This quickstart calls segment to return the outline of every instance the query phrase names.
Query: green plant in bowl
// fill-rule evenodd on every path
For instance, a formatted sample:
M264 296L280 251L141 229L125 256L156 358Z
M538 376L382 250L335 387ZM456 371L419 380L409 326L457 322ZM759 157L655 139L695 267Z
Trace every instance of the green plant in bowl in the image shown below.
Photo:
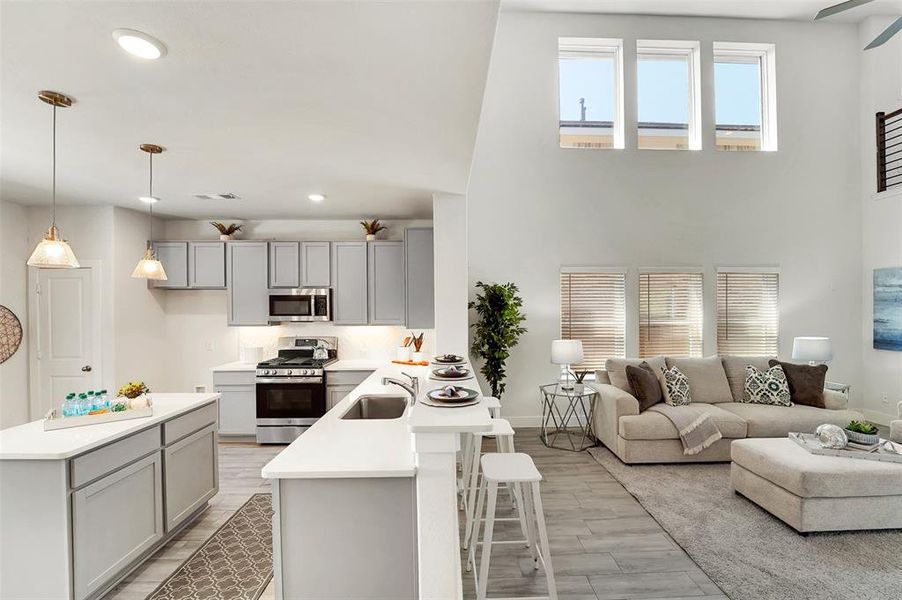
M846 428L850 431L867 435L875 435L879 431L877 427L870 423L863 421L852 420Z

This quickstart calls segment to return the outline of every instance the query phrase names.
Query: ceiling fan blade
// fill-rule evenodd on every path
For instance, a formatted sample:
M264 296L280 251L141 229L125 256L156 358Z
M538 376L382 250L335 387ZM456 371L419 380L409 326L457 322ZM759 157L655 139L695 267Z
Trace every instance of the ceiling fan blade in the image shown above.
M849 0L820 10L815 17L815 21L833 15L871 2L874 0Z
M886 42L902 29L902 16L895 21L863 49L868 50L880 46Z

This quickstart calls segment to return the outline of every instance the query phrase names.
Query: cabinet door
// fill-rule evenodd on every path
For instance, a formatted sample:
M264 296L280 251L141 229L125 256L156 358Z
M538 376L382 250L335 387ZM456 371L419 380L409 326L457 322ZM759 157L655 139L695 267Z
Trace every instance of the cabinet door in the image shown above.
M405 231L406 299L406 324L409 329L430 329L434 327L434 255L433 228L412 228Z
M166 527L167 533L174 530L218 492L218 468L217 435L215 425L211 425L163 449L164 451L165 503Z
M332 242L332 249L333 319L334 324L359 325L368 324L367 313L367 242Z
M327 242L301 242L301 285L306 288L323 288L331 286L331 244Z
M376 325L403 325L405 321L404 243L400 241L375 241L368 244L368 273L369 323Z
M264 242L240 242L227 244L227 281L229 292L228 325L268 325L268 244Z
M163 281L155 280L150 280L153 287L164 288L188 288L188 246L187 242L153 242L154 251L162 264L168 279Z
M164 532L161 452L156 452L72 494L73 571L75 598L80 600L94 593L164 537Z
M225 244L221 242L188 242L188 264L189 288L221 289L225 289Z
M299 246L298 242L270 242L269 247L269 288L295 288L300 287Z
M237 385L233 386L216 386L216 391L222 395L219 404L219 433L230 435L254 435L256 430L256 395L254 385L244 386Z
M350 393L357 385L328 385L326 389L327 395L326 399L327 401L327 410L330 410Z

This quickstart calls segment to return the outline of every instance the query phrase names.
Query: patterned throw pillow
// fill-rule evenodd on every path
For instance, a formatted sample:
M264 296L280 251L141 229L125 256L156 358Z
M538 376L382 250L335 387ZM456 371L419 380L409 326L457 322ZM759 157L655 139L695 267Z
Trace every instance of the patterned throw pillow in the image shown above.
M664 401L668 404L674 406L687 405L691 403L691 396L687 377L675 366L669 369L663 368L661 369L663 381L665 385L663 388L664 394Z
M780 365L776 365L763 372L752 365L747 365L746 370L746 379L742 402L792 407L790 390L785 372Z

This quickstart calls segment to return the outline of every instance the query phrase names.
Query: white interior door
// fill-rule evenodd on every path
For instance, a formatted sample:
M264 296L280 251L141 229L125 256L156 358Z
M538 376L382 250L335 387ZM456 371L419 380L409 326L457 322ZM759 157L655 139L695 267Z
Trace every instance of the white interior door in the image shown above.
M76 269L37 269L36 302L37 313L36 332L38 341L35 355L38 391L33 396L32 418L40 418L51 408L60 406L68 392L80 393L100 385L99 342L96 338L96 325L100 315L95 313L94 269L88 267Z

